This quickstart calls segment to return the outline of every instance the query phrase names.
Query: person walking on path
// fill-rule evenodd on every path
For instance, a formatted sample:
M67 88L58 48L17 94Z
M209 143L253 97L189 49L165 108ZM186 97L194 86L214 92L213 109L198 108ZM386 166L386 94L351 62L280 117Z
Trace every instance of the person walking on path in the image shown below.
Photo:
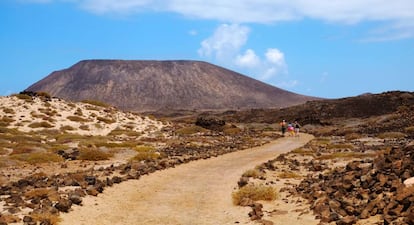
M299 137L300 124L296 121L294 123L294 129L296 138L297 137Z
M280 121L281 132L283 136L285 136L286 128L286 121L284 120L283 119L281 123Z

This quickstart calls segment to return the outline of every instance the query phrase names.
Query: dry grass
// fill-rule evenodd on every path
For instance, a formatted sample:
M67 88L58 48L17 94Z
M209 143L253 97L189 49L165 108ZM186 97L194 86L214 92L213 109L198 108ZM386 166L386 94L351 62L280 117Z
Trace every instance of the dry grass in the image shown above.
M198 133L203 132L207 132L208 130L199 126L189 126L191 127L186 127L176 130L177 134L182 135L189 135Z
M97 120L101 122L103 122L107 124L111 124L116 122L117 121L111 118L99 117L97 117Z
M348 140L353 140L358 139L364 137L360 134L356 133L348 133L346 134L345 135L345 139Z
M110 105L100 101L96 100L83 100L82 103L86 103L92 105L106 108L110 107Z
M60 162L64 160L59 156L57 154L46 152L34 152L32 153L27 153L23 154L11 155L10 158L13 159L29 163L30 164L35 164L53 162Z
M41 121L43 122L34 122L28 125L31 128L50 128L54 127L53 125L45 121Z
M351 144L329 144L325 147L328 149L352 149L355 147Z
M61 221L61 219L58 214L52 214L48 212L43 212L45 213L35 213L31 214L31 215L34 220L35 221L41 224L45 224L56 225Z
M156 159L161 157L161 155L160 153L155 151L156 149L152 146L140 145L142 146L137 146L133 149L138 153L130 160L135 161L143 161L152 159Z
M282 172L278 174L278 177L282 179L302 179L303 177L303 176L297 173L291 172Z
M276 189L274 187L262 185L257 185L249 184L232 193L232 197L234 205L240 205L243 199L248 198L253 200L254 201L263 200L270 201L274 200L278 198L278 193Z
M378 137L382 139L394 139L405 138L405 134L400 132L385 132L378 135Z
M291 153L296 154L297 154L305 156L313 156L314 154L313 150L312 149L304 148L298 148L293 150L292 149Z
M24 194L25 197L29 199L35 198L39 198L43 199L47 198L52 201L56 201L59 200L59 195L57 191L51 188L35 188L37 189L33 189L25 193Z
M79 116L67 116L67 119L75 122L90 122L90 120L84 118Z
M97 149L85 148L80 148L80 153L78 158L79 160L96 161L106 160L110 159L113 155L113 154L101 151Z
M259 177L263 176L263 172L259 171L261 170L255 169L251 169L246 171L245 171L242 176L245 177L259 178Z
M376 157L377 155L377 153L368 153L350 152L334 152L336 153L329 154L325 154L320 156L315 159L320 160L324 160L341 159L362 158L367 158Z
M125 135L131 137L138 137L142 135L142 133L140 132L135 131L131 130L117 129L115 129L111 131L108 135L110 136L114 136Z
M406 127L404 130L405 132L411 135L414 135L414 126L409 126L411 127Z
M14 109L10 108L3 108L3 112L7 114L15 114L15 113Z

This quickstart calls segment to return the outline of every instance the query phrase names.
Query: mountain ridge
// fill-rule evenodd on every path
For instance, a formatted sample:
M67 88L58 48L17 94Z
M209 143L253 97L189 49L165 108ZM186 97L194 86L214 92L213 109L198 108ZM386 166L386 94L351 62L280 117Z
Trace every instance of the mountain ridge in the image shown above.
M83 60L66 69L53 72L41 80L28 87L25 91L44 91L54 96L75 101L79 101L87 99L105 102L125 110L140 111L152 111L172 109L197 110L220 110L258 108L280 108L300 104L317 98L298 94L278 88L222 67L217 66L203 61L183 60L98 60Z

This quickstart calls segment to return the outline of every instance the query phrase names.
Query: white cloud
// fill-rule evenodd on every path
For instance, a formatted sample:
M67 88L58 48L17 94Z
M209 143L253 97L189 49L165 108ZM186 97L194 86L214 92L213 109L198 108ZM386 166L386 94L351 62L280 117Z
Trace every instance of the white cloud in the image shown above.
M236 65L243 67L253 68L258 66L261 62L260 63L260 59L252 49L248 49L243 55L237 55L235 62Z
M206 1L202 0L94 0L16 0L23 2L36 2L40 3L53 2L72 2L79 5L83 9L96 13L102 14L109 13L126 14L144 11L171 12L180 14L192 18L217 20L222 22L241 23L272 23L282 21L288 21L306 18L327 22L334 23L352 24L367 21L379 22L383 25L388 24L391 28L387 30L381 37L374 36L365 39L390 40L408 38L414 37L414 4L412 0L314 0L311 1L307 0L244 0L235 1L215 0Z
M212 36L202 41L201 47L198 51L199 55L203 57L213 57L219 61L226 62L239 52L240 48L245 45L250 31L248 27L236 24L232 24L230 25L226 24L222 24L217 28Z
M273 48L269 48L271 49L268 49L265 55L267 60L268 61L273 64L280 65L284 65L285 63L284 55L280 50Z
M284 53L278 49L274 48L268 48L262 58L252 49L249 48L242 53L243 49L247 43L248 37L250 30L247 26L243 26L236 24L223 24L217 27L212 35L201 42L201 48L197 51L201 57L208 58L214 62L237 70L241 70L262 81L268 81L281 74L287 74L287 65L286 65Z

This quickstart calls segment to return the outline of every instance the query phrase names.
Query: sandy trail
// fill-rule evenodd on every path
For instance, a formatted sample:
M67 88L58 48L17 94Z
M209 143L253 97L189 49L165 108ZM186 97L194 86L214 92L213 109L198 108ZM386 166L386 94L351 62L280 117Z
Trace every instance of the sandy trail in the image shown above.
M138 180L127 181L107 189L97 197L86 197L82 206L75 206L70 213L62 214L62 220L60 224L67 225L77 224L82 225L112 225L116 224L121 225L139 224L152 225L215 225L238 224L255 224L248 219L249 207L239 207L232 204L231 194L237 186L237 182L243 172L271 159L276 158L278 154L290 151L303 145L312 139L311 135L301 134L300 138L287 137L279 139L263 146L231 153L214 158L192 162L169 169L161 171L142 177Z

